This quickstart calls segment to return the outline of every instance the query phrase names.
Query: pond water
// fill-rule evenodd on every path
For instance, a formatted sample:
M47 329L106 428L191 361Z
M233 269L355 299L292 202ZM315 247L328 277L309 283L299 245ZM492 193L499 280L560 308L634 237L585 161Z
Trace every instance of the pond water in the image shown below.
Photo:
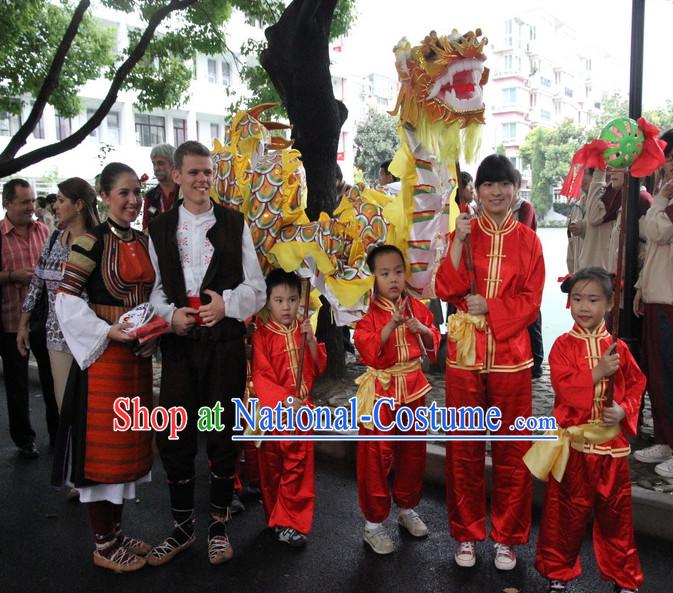
M567 298L560 290L560 285L557 279L567 274L566 258L567 246L566 228L540 228L537 232L542 244L546 271L546 276L542 304L542 327L545 355L546 360L553 343L559 335L570 330L573 322L569 311L566 307Z

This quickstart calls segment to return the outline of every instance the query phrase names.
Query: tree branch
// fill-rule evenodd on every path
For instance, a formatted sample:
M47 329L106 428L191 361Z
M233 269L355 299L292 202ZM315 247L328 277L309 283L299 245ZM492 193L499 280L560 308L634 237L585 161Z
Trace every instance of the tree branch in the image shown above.
M118 69L112 81L107 94L99 107L88 121L73 134L61 141L29 152L19 157L4 161L0 161L0 177L4 177L17 172L24 168L47 158L61 154L77 146L99 125L117 100L118 93L125 79L145 53L159 24L170 14L175 11L182 10L196 3L197 0L172 0L170 3L160 9L151 17L145 30L138 43L127 59Z
M81 0L77 7L61 42L58 47L44 81L27 119L10 141L0 155L0 162L13 158L21 147L25 145L28 135L33 132L42 115L45 106L58 84L60 75L66 58L86 11L90 5L90 0Z

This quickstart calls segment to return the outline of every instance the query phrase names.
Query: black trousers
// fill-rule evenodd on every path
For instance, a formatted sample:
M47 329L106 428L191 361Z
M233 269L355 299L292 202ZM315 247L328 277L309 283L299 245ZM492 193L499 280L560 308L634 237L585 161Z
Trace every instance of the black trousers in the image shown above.
M541 313L539 313L535 322L528 327L528 330L531 342L532 353L534 362L533 371L534 374L541 372L541 369L544 358L544 349L541 325Z
M236 449L231 439L234 414L233 398L243 398L246 379L246 358L242 336L229 340L212 340L212 331L204 327L195 329L190 336L182 337L173 334L162 336L162 372L159 402L164 407L183 406L188 412L188 425L179 435L179 440L168 440L168 430L157 433L157 445L169 482L177 482L191 479L195 476L194 461L198 446L198 411L201 406L213 407L219 401L223 410L221 419L225 427L222 431L210 431L206 433L207 451L211 473L223 478L231 478L235 472Z
M30 408L28 382L28 357L21 356L16 345L17 333L8 333L2 332L0 343L0 353L2 357L4 378L11 438L18 447L23 447L34 442L36 436L30 421ZM48 352L46 346L46 332L30 332L30 346L38 365L39 376L46 412L46 421L50 440L50 444L54 444L58 428L59 414L55 396Z

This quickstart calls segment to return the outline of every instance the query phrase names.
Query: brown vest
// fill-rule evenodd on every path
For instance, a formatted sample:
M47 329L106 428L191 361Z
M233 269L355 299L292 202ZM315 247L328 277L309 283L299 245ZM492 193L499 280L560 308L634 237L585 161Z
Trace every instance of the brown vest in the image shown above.
M203 291L209 289L221 294L224 290L235 289L244 279L242 260L242 237L244 220L240 212L214 204L215 223L205 235L213 246L214 252L200 288L200 295L203 302L207 303L211 298ZM187 298L184 278L176 236L179 217L179 207L175 207L152 220L149 226L149 233L156 251L163 289L168 301L178 307L187 306ZM244 324L232 318L226 317L213 328L213 339L224 339L238 337L244 333Z

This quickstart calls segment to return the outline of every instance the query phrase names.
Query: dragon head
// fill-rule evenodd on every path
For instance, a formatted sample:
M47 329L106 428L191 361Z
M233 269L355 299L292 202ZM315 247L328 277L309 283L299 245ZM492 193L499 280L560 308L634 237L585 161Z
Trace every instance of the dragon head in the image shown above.
M410 126L421 133L421 140L439 151L440 160L457 160L460 143L457 132L462 129L474 129L484 123L483 87L488 82L489 70L483 65L486 59L483 50L488 40L482 36L481 29L461 34L454 30L449 36L438 36L434 30L415 48L404 38L395 46L396 66L401 85L395 109L390 114L399 116L401 124ZM472 146L465 146L465 151L469 161ZM452 131L442 137L442 128ZM469 144L471 139L463 139L464 143Z

